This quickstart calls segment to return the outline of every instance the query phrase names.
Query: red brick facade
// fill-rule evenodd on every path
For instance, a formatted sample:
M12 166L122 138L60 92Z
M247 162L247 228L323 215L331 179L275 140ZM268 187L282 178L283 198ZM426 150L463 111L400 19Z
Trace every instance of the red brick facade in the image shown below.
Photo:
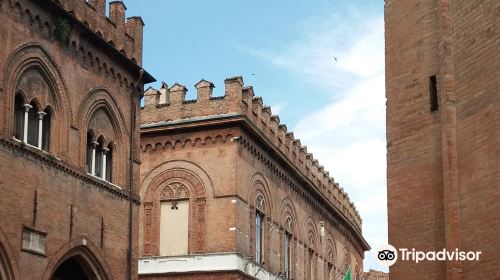
M142 275L140 279L151 280L162 280L166 279L173 280L250 280L254 278L248 276L241 273L235 272L202 272L198 273L185 273L181 274L164 276L165 275L158 276L146 275Z
M263 215L262 254L263 267L273 280L279 273L287 271L284 258L285 232L291 236L291 279L332 279L342 274L350 267L356 280L361 278L364 251L369 248L361 233L361 218L347 195L301 144L272 113L269 107L264 106L260 97L254 97L252 87L244 87L240 76L225 80L225 97L211 98L213 83L203 80L197 84L198 100L184 101L186 88L178 83L169 88L164 84L160 90L149 89L145 94L145 106L141 113L141 198L143 202L139 212L139 241L142 260L152 271L159 272L162 266L175 261L176 255L162 260L159 253L161 235L160 228L161 220L160 205L167 201L189 199L189 231L187 236L188 242L187 254L194 257L177 256L179 260L195 262L197 258L207 260L202 263L207 270L210 256L234 252L247 264L242 269L257 261L256 215ZM140 279L199 279L192 274L182 275L178 273L179 266L172 265L162 274L152 274L145 268ZM203 274L200 279L214 279L216 270L211 272L199 267L191 267L193 271ZM243 279L235 275L227 279ZM152 262L158 265L153 269Z
M480 261L412 262L397 262L390 270L390 279L422 279L422 274L427 279L499 279L500 242L498 237L500 205L500 161L500 81L497 77L500 73L498 35L500 2L493 0L476 1L456 0L424 0L406 1L386 0L385 5L386 39L387 139L389 242L397 248L414 248L421 251L436 251L445 248L450 250L481 251Z
M137 219L139 200L136 187L139 177L139 154L130 152L139 149L138 125L133 121L139 106L139 100L143 83L151 81L152 77L146 72L139 81L142 52L142 21L138 18L129 18L125 24L123 4L113 2L110 9L113 13L108 20L104 14L105 0L82 1L78 0L44 1L18 0L0 0L0 185L0 280L51 279L135 279L137 274ZM102 159L99 171L104 172L101 179L88 173L88 132L92 132L100 150L111 149L106 160Z
M387 273L374 270L370 269L370 271L368 272L364 272L362 278L360 279L365 280L389 280L389 274Z

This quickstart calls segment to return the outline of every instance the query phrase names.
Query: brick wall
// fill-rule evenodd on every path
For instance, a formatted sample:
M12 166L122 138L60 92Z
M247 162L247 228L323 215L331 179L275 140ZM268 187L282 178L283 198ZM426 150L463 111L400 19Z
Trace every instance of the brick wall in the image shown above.
M132 274L137 275L137 226L129 226L130 171L138 175L138 154L135 158L134 172L129 168L132 98L137 112L140 92L133 92L132 85L138 78L139 68L131 58L142 56L139 46L125 44L127 40L134 41L132 37L118 34L109 25L102 11L102 17L96 16L97 11L82 1L32 1L0 1L0 16L2 20L0 54L0 191L0 252L1 263L5 262L12 272L8 279L49 279L54 270L67 258L75 255L87 260L97 274L108 279L126 279L128 264L127 258L129 229L132 233ZM14 139L14 94L21 94L27 102L38 102L42 108L52 108L52 118L50 131L50 144L47 151L42 151ZM86 133L90 127L113 134L116 145L111 184L88 175L86 169ZM44 255L21 251L21 234L23 226L33 228L46 234L46 251ZM57 37L54 32L60 19L70 24L70 30L65 38ZM136 222L139 201L136 189L132 189L133 204L131 217ZM138 150L140 136L136 133L133 149ZM133 178L131 183L136 186L139 176ZM99 39L98 30L106 40ZM64 9L73 10L73 14L67 13ZM107 38L104 33L116 36ZM103 114L93 114L101 109ZM109 43L110 39L115 42L115 46ZM119 51L122 46L126 55Z
M145 275L141 276L141 279L150 280L186 280L190 279L195 280L245 280L254 279L254 278L243 275L237 272L214 272L212 273L191 273L167 275Z
M441 137L439 112L430 112L429 77L438 73L438 46L439 40L438 27L437 0L407 2L395 1L387 1L385 10L386 32L386 78L387 100L387 139L389 243L398 248L418 248L422 250L430 250L444 246L442 175ZM419 271L424 270L428 276L434 279L444 279L444 268L442 264L427 262L416 265L398 263L390 268L391 279L420 279Z
M420 279L423 272L430 279L454 279L499 278L500 271L492 260L498 258L500 247L495 233L500 223L494 216L500 206L496 199L500 195L498 179L500 165L498 161L499 149L498 79L492 78L499 73L497 40L494 35L499 22L493 11L500 9L498 1L433 1L387 1L385 6L386 22L386 58L388 190L389 242L396 247L415 248L419 250L439 250L443 248L482 251L482 260L478 262L425 262L417 264L399 262L391 268L391 279ZM433 74L437 76L439 111L430 112L429 79Z

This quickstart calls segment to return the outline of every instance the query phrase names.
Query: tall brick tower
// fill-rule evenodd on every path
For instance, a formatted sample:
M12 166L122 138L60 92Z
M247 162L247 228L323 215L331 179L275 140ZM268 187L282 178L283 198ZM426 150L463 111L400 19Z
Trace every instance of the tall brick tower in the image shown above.
M390 270L390 279L500 279L500 240L498 233L500 229L500 78L500 44L499 40L500 16L500 0L410 0L404 1L386 0L385 7L386 33L387 154L389 241L394 246L425 251L450 250L481 251L480 260L424 262L419 263L398 261Z
M106 0L0 0L0 280L36 280L137 279L137 243L139 152L139 128L137 115L143 84L154 80L149 74L141 70L143 21L138 17L125 19L125 5L120 1L110 2L108 18L105 14Z

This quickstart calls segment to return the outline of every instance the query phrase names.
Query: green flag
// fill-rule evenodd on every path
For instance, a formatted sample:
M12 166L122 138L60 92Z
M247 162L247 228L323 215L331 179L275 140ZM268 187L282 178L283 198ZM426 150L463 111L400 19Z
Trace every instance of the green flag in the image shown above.
M351 273L350 268L349 268L343 279L344 280L351 280Z

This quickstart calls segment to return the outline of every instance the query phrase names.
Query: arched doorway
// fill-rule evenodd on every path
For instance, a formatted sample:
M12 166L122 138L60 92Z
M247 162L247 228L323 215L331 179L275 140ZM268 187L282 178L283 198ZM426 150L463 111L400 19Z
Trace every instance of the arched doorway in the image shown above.
M63 262L56 270L52 276L51 280L89 280L98 279L93 275L89 275L89 272L82 266L81 261L76 257L71 257Z
M104 271L97 260L91 255L77 251L69 254L63 260L57 267L54 271L49 279L52 280L105 280L109 279L105 275Z

